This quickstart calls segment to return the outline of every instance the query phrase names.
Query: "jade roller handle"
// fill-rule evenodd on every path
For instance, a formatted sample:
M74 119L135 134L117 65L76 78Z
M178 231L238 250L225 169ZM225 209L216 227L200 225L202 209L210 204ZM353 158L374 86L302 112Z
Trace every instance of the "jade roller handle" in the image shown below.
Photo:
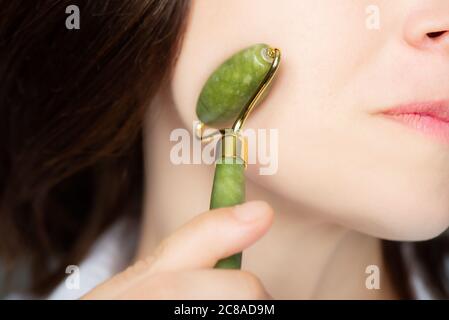
M226 131L222 136L216 147L216 158L215 171L211 196L210 205L210 209L234 206L245 202L245 177L244 173L245 169L245 160L246 141L239 133ZM216 264L215 268L234 269L238 269L241 267L242 253L238 253L234 255L221 260Z
M243 162L241 159L227 158L223 158L223 163L216 163L213 185L210 203L210 209L233 206L245 202L245 178L244 173L245 167ZM242 253L237 253L237 254L221 260L216 264L215 268L232 269L238 269L241 267ZM229 162L233 162L235 159L234 163L227 163Z

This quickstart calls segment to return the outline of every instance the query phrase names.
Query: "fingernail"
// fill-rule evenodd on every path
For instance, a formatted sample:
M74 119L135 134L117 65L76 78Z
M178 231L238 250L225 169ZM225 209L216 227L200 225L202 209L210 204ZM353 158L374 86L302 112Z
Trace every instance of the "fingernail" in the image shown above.
M267 203L263 201L250 201L233 207L234 213L236 217L240 220L244 222L249 222L254 221L261 218L266 214L269 209L269 207Z

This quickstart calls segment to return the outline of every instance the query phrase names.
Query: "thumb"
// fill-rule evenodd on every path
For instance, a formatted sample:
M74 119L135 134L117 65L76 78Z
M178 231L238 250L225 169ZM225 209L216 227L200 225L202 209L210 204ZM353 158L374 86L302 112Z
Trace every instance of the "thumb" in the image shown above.
M221 259L239 252L250 246L266 233L271 225L274 215L273 210L265 201L252 201L232 207L221 208L208 211L198 216L183 226L179 230L163 241L156 251L155 258L151 269L161 271L213 267Z

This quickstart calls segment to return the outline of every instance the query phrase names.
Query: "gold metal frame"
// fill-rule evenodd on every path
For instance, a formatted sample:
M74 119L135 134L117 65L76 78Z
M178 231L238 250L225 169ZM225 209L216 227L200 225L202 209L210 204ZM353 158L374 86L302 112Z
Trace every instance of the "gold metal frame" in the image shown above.
M251 97L242 110L230 129L232 130L232 135L239 138L242 142L243 146L242 148L231 148L236 152L232 154L222 153L222 156L239 157L243 159L246 169L247 165L247 150L246 139L239 134L244 125L246 120L269 86L278 70L281 57L281 51L276 48L268 48L266 53L273 61L269 70L256 91L256 93ZM199 121L199 122L195 129L195 135L197 139L201 140L202 143L207 143L219 136L221 136L222 140L229 135L228 129L219 129L207 135L203 135L204 131L208 128L203 122Z

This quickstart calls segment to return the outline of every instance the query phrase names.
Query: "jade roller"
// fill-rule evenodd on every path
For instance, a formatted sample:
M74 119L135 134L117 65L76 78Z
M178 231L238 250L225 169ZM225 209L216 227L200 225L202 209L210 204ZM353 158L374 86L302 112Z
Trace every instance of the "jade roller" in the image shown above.
M243 203L245 199L245 180L244 171L247 165L247 144L241 132L245 121L255 106L263 99L269 88L270 84L276 73L279 66L281 54L279 49L272 48L265 44L257 44L236 53L219 66L210 76L203 87L197 102L196 111L199 122L196 128L196 136L204 142L209 142L219 137L215 152L216 160L214 178L210 202L210 209L232 206ZM214 268L241 269L242 252L229 257L221 259ZM202 134L206 127L215 128L214 132L207 135Z

